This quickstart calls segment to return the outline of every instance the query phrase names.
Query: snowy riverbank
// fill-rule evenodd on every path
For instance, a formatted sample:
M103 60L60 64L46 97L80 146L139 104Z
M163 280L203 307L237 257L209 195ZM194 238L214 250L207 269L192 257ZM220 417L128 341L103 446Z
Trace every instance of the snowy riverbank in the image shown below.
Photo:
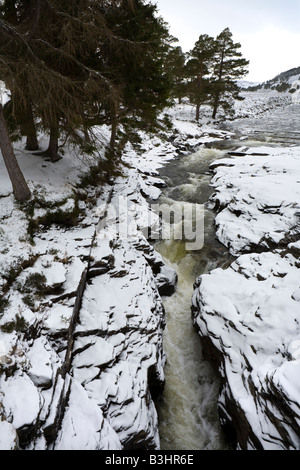
M276 148L269 147L238 148L235 156L220 160L212 165L214 176L211 183L216 190L209 203L218 213L216 220L218 238L237 258L227 270L217 269L197 279L193 300L195 322L203 342L207 358L213 361L222 374L222 389L219 401L219 409L222 423L230 430L240 449L300 449L300 392L299 377L300 355L300 283L299 279L300 255L300 147Z
M147 198L157 199L161 192L159 187L164 184L158 177L158 168L185 151L210 139L210 129L181 120L183 108L179 108L176 123L185 127L158 137L141 133L141 143L138 150L128 143L123 156L122 175L109 182L95 187L87 183L78 187L81 175L96 162L69 149L61 160L55 164L21 149L22 143L15 152L35 197L34 205L22 207L15 202L6 171L1 160L1 192L0 203L1 225L1 281L2 289L0 323L1 366L0 385L1 418L0 423L0 449L159 449L158 421L152 397L158 393L164 382L164 356L162 337L165 319L160 293L171 293L176 283L176 273L165 267L162 259L144 238L143 229L148 224L143 215L148 208ZM127 240L112 236L113 230L109 217L99 225L100 217L106 204L117 205L121 196L139 207L133 218L135 236ZM99 139L104 149L106 142L106 128L99 129ZM219 139L227 133L219 132Z

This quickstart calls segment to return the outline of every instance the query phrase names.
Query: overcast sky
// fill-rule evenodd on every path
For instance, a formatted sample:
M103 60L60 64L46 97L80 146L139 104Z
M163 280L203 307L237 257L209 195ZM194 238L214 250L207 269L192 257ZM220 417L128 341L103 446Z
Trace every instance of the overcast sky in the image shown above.
M160 14L169 25L171 34L179 39L179 44L185 53L191 49L201 34L206 34L216 37L224 28L229 27L233 35L233 41L241 43L241 51L246 59L250 60L249 73L245 79L252 81L265 81L273 78L278 74L292 68L300 66L300 0L153 0L157 5Z

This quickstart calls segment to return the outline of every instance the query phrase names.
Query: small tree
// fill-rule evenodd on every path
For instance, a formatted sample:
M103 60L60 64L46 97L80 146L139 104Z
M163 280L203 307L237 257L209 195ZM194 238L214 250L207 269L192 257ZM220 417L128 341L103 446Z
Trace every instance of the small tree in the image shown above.
M216 44L215 39L205 34L200 36L193 49L188 53L189 59L186 65L186 75L188 78L187 91L190 99L196 106L196 120L199 120L200 114L200 106L204 103L208 101L210 90L210 82L209 77L214 61L216 49Z
M248 71L246 67L249 63L249 61L243 58L241 53L239 50L241 46L239 43L234 43L232 39L232 34L228 28L225 28L216 39L215 64L211 82L212 88L211 92L213 111L212 117L215 119L217 111L220 106L226 109L230 109L230 101L232 98L240 100L243 99L239 94L240 89L237 84L237 80L245 76Z

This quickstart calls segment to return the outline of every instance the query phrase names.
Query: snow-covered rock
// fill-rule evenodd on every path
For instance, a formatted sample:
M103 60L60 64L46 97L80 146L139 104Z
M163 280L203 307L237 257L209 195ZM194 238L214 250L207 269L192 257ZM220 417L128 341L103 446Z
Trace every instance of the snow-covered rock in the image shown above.
M59 430L53 450L120 450L122 447L118 438L111 427L104 419L101 409L94 400L90 398L78 381L72 381L70 389L68 401L64 415L61 429Z
M219 401L219 410L222 423L240 449L254 449L279 450L300 449L300 390L299 386L300 332L299 273L300 263L299 220L300 198L300 147L284 148L265 147L252 149L241 148L230 158L219 160L212 165L214 176L212 180L215 191L209 205L219 211L216 219L218 239L238 258L226 269L216 269L199 277L194 286L193 307L194 322L202 341L206 357L214 363L222 377L222 385Z
M299 234L300 198L300 147L282 148L260 147L250 150L243 147L235 152L243 156L236 156L219 160L212 165L214 176L211 183L215 188L215 192L210 201L210 207L219 212L216 218L217 236L222 243L227 246L234 256L242 252L268 250L279 245L285 246Z
M15 428L12 424L7 421L0 421L0 436L1 434L0 449L2 451L13 450L17 450L18 448L18 436Z
M300 429L299 425L300 401L300 392L298 380L299 374L300 344L300 305L298 296L299 288L299 262L291 253L273 252L240 256L227 270L218 269L199 278L193 300L196 325L205 344L206 356L215 358L223 379L223 387L219 405L221 418L224 424L232 426L237 434L237 440L241 448L286 449L292 448L300 449Z
M164 385L164 355L162 343L164 324L164 311L160 293L173 292L176 284L176 273L166 267L145 236L149 227L147 199L156 200L164 183L157 175L158 168L177 155L175 145L143 133L143 144L140 155L128 144L124 156L126 163L123 176L101 188L87 187L78 191L80 214L76 225L66 227L49 222L33 233L31 241L28 236L29 219L15 203L6 177L1 190L0 211L3 222L0 232L1 250L1 282L6 294L0 314L0 447L5 449L68 450L159 449L158 419L153 399ZM21 164L27 180L32 179L31 186L53 211L72 211L75 206L69 183L75 183L82 168L81 159L76 160L71 153L47 170L28 153ZM115 228L116 219L108 217L103 221L103 208L118 207L120 196L136 209L130 212L130 234L116 233ZM47 215L47 210L38 205L34 210L31 222L40 223Z
M0 388L1 390L1 398L2 406L5 412L6 417L18 431L19 436L23 433L28 434L37 423L38 417L42 406L40 393L31 380L25 373L20 372L13 376L5 378L4 376L1 376Z

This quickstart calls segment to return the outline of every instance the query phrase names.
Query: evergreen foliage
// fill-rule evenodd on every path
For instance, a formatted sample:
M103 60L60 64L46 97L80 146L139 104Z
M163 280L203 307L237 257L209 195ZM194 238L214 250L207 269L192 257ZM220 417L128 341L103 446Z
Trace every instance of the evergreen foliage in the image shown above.
M182 99L186 93L186 67L185 69L186 61L186 57L182 50L180 46L175 47L171 47L168 52L165 59L165 64L164 64L166 72L168 75L171 85L171 98L177 98L180 104Z
M240 89L237 83L237 80L245 76L248 71L246 67L250 62L243 58L240 50L241 46L240 43L233 43L232 34L229 28L225 28L216 38L216 45L215 64L211 80L212 86L212 100L213 112L212 117L215 118L218 108L221 107L227 111L230 107L231 99L241 99L240 94L239 96Z
M83 148L93 150L93 130L96 125L109 124L111 129L110 147L107 152L111 163L116 160L130 135L137 129L154 130L157 125L159 113L176 97L180 102L185 95L196 105L196 119L199 119L200 106L204 103L212 104L214 118L220 106L228 110L231 99L239 99L237 80L245 74L248 61L244 60L239 51L240 45L233 42L231 31L227 28L215 39L205 34L200 36L193 49L186 55L179 46L172 45L177 40L169 34L168 26L158 14L155 3L147 0L77 0L73 2L62 0L0 0L0 77L10 94L10 100L0 112L1 149L12 183L16 198L21 201L28 200L31 195L14 155L10 140L19 134L27 137L26 148L32 151L38 149L37 126L49 133L49 147L44 153L54 162L59 158L59 137L71 140ZM118 132L122 124L122 133Z
M201 104L208 102L211 91L211 83L210 76L215 59L216 49L216 44L215 39L205 34L200 36L193 49L188 54L189 59L186 65L186 74L188 78L187 89L187 93L191 102L195 103L196 107L196 120L199 120L199 112Z
M49 134L49 146L46 153L54 163L58 158L58 139L63 134L81 144L90 146L93 126L105 123L111 125L110 157L115 157L118 125L131 119L135 126L146 128L155 125L159 111L167 104L170 92L170 79L164 68L164 59L172 39L163 20L156 16L156 6L144 0L77 0L73 2L62 0L1 0L0 8L0 77L11 94L11 102L6 106L5 115L10 130L19 128L21 133L27 137L27 149L35 151L38 147L36 136L36 125L42 126ZM31 197L26 182L22 180L23 189L17 190L18 182L12 181L16 198L23 201ZM12 147L8 150L1 147L6 164L11 162L13 157ZM14 180L16 164L15 158L9 176ZM8 136L7 124L2 130Z
M239 94L240 89L236 81L243 77L247 72L246 68L249 62L243 58L240 50L241 44L233 42L231 31L227 27L215 39L207 34L200 35L198 40L193 48L187 55L187 62L184 68L185 78L185 91L190 100L196 107L196 120L199 120L200 114L200 106L204 104L210 104L213 109L212 117L215 118L218 110L221 106L225 111L230 111L231 105L234 99L241 99Z

